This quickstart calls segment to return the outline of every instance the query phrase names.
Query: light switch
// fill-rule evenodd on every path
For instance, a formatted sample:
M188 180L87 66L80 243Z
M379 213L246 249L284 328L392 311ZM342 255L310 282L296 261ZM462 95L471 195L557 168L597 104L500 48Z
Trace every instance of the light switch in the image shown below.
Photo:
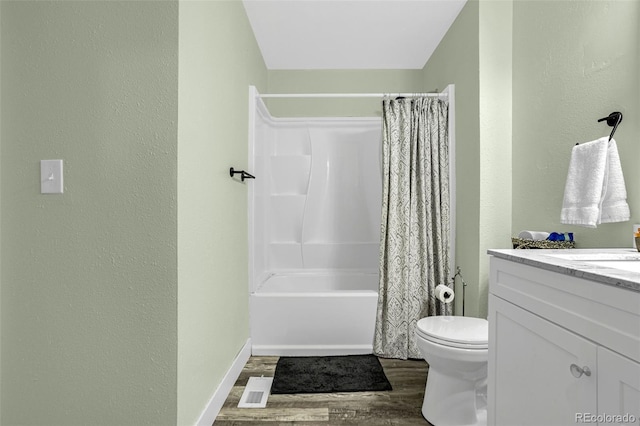
M41 194L63 194L63 160L41 160Z

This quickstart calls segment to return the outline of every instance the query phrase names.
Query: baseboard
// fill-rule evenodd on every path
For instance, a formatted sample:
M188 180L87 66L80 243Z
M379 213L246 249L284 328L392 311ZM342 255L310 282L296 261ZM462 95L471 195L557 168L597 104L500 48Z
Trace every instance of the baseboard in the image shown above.
M247 341L238 354L216 390L196 424L198 426L211 426L215 420L236 381L241 373L243 368L251 356L251 339L247 339Z
M373 347L370 343L369 345L252 345L252 354L260 356L311 356L352 355L369 354L373 353Z

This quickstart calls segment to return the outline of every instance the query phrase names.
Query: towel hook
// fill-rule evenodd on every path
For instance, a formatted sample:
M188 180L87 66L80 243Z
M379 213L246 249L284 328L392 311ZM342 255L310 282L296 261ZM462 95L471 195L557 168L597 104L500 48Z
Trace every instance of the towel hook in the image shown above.
M235 174L240 174L241 176L241 181L243 181L246 179L255 179L255 176L254 176L243 170L239 171L235 171L233 167L231 167L229 172L231 177L234 177Z
M623 117L622 113L617 111L610 113L608 117L601 118L596 121L601 122L606 120L608 126L613 127L609 139L610 140L612 139L615 132Z

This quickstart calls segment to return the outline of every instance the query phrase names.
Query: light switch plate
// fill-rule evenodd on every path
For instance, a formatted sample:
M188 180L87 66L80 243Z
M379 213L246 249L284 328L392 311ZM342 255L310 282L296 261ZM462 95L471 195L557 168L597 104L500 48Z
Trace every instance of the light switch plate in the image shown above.
M41 194L63 194L63 160L41 160Z

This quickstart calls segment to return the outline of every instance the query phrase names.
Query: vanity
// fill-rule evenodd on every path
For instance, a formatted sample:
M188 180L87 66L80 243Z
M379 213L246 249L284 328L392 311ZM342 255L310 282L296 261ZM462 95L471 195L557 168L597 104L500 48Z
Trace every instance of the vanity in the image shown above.
M571 250L490 250L488 394L488 425L519 425L640 424L640 254L634 249L575 249Z

